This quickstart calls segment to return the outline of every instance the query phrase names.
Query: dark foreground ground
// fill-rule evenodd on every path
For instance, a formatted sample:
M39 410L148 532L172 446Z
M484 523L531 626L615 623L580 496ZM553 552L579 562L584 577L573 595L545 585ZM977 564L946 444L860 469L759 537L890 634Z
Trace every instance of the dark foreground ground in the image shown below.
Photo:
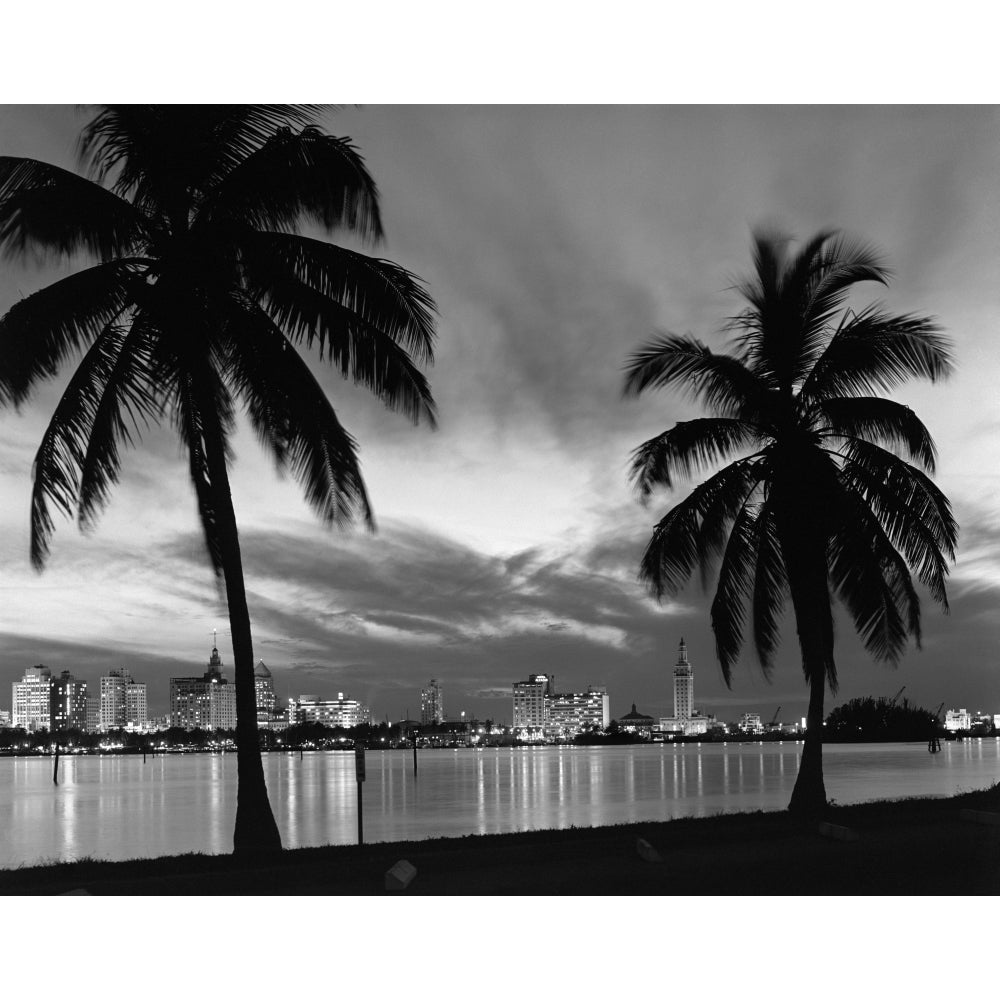
M0 871L0 894L57 894L82 891L95 895L253 894L364 895L385 893L385 873L402 858L417 868L408 894L656 894L997 894L1000 888L1000 785L949 799L918 799L833 808L826 821L857 833L857 841L820 836L818 824L796 820L784 813L754 813L656 823L397 843L298 849L253 863L228 856L191 855L129 862L83 862ZM648 842L663 860L643 860L637 847L639 837ZM963 817L963 810L985 815L994 822L975 822Z

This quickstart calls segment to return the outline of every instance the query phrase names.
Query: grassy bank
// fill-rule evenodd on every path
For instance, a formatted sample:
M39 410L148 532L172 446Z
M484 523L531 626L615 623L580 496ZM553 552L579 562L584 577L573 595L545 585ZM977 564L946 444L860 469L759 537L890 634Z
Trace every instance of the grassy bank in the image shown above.
M418 874L407 891L411 894L847 894L995 894L1000 892L1000 827L962 820L961 810L1000 813L1000 785L948 799L915 799L831 808L827 821L855 832L858 839L845 841L819 835L817 824L794 819L786 813L751 813L607 827L291 850L255 863L229 856L190 855L124 862L85 861L0 871L0 894L55 894L83 890L91 894L383 894L385 872L402 858L414 865ZM659 864L641 859L636 847L639 837L653 846L663 859Z

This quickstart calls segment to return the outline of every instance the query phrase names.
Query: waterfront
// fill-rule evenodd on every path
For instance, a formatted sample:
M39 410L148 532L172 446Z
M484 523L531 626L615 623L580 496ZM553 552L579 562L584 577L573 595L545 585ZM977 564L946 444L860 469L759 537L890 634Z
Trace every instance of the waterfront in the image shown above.
M411 753L369 750L364 795L364 821L366 841L395 841L576 826L595 826L760 809L784 809L795 781L801 743L685 744L421 751L417 780L413 778ZM143 759L138 755L65 757L60 763L60 786L52 786L52 759L29 757L0 759L0 867L93 857L114 860L191 852L228 853L235 815L236 763L235 754L171 754ZM948 795L989 786L1000 779L1000 739L978 739L945 744L941 754L928 755L925 744L833 745L824 749L827 793L839 804L916 795ZM265 754L264 765L273 808L286 848L355 842L357 829L355 766L353 753Z

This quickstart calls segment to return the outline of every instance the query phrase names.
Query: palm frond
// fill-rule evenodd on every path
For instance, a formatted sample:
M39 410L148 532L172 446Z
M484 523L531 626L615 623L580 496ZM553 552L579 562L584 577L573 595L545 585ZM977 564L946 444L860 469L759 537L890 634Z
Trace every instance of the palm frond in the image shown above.
M7 259L22 256L26 250L67 255L84 250L103 260L130 254L144 231L144 219L131 204L92 181L66 170L36 160L4 156L0 158L0 244Z
M266 142L277 129L311 127L320 109L315 106L270 105L108 105L84 128L79 145L80 164L102 183L113 179L112 190L151 213L178 208L177 197L207 190Z
M789 285L795 288L801 328L801 341L793 377L796 382L806 378L829 339L832 323L855 285L862 282L888 283L891 273L884 263L878 250L866 243L835 233L821 233L805 247L796 262L795 273L789 279Z
M910 378L926 378L933 382L948 376L953 368L951 349L946 338L940 335L940 327L929 318L910 315L891 316L873 305L859 313L847 316L838 328L802 386L801 394L804 399L825 399L841 396L865 396L894 388Z
M647 389L676 386L701 401L718 415L754 420L766 412L766 386L735 356L714 353L694 337L665 335L649 342L631 354L624 368L625 374L624 395L637 396Z
M745 503L757 480L754 459L743 459L729 465L695 488L688 497L672 508L656 525L641 561L639 577L657 598L677 594L703 556L702 527L707 512L715 509L714 525L731 523Z
M436 425L435 406L428 382L396 339L401 333L389 323L382 327L366 319L365 312L373 313L376 319L383 319L375 302L369 311L365 303L347 296L348 305L293 278L285 278L276 274L271 279L264 301L265 311L294 344L304 342L307 347L319 346L320 358L326 358L345 377L367 387L389 408L403 413L416 423L424 418L432 427ZM352 308L356 303L362 311Z
M123 329L109 325L96 338L74 373L63 393L44 434L33 464L33 482L31 498L30 541L31 562L40 571L49 555L49 543L53 530L52 505L70 517L75 513L79 497L79 476L90 438L95 416L106 384L117 363L125 335Z
M756 568L758 538L755 528L758 512L757 505L746 504L740 511L731 527L719 571L718 582L710 613L717 654L727 686L731 686L733 668L738 661L743 642L747 606Z
M765 677L769 677L773 666L773 659L780 640L780 623L788 593L788 581L773 508L769 502L764 502L754 525L756 536L756 565L754 574L752 616L755 648L760 665Z
M936 461L936 448L928 430L911 408L891 400L878 397L838 397L819 401L816 408L825 421L826 429L819 433L844 438L858 438L875 444L904 449L908 456L932 474Z
M5 360L0 372L0 380L15 403L22 402L38 382L55 375L64 360L77 351L87 347L109 323L117 322L131 302L131 287L136 267L133 261L123 260L100 264L68 276L20 300L0 320L0 355Z
M848 609L867 650L878 659L896 664L910 634L920 647L920 617L919 600L906 564L866 505L853 496L845 495L845 503L838 506L843 520L831 538L829 554L831 582Z
M656 486L673 487L678 475L687 477L700 470L732 457L734 452L761 444L767 437L758 427L745 421L733 418L712 417L679 422L671 429L643 443L631 455L630 481L641 497L648 498Z
M118 352L117 361L108 374L91 422L88 444L80 466L78 520L81 528L87 530L93 527L99 514L107 506L112 486L118 482L121 463L120 446L132 447L137 442L141 424L146 427L162 413L162 389L153 378L154 333L141 320L133 323Z
M325 135L312 125L299 132L281 128L236 165L209 196L202 211L210 223L237 222L259 231L291 232L301 221L315 221L329 231L343 227L365 238L378 240L383 236L376 185L356 148L348 138Z
M846 456L840 475L846 492L860 498L871 511L893 546L904 554L908 563L934 598L946 611L948 607L945 584L948 573L947 561L954 559L958 530L948 500L926 475L894 455L866 442L852 441L844 449Z
M317 338L321 350L337 351L345 349L325 342L309 323L309 310L295 310L296 299L303 294L305 304L320 301L306 292L310 291L335 302L356 316L365 329L379 331L401 345L419 362L431 362L433 358L435 304L421 281L407 270L391 262L297 235L262 233L247 235L240 243L250 292L256 296L265 296L272 301L278 320L293 339L305 338L310 347Z
M264 313L258 311L232 323L233 338L225 375L243 402L257 435L274 456L280 469L287 466L303 487L308 502L327 524L345 525L360 517L372 527L372 512L358 462L356 442L341 425L324 392L296 350Z

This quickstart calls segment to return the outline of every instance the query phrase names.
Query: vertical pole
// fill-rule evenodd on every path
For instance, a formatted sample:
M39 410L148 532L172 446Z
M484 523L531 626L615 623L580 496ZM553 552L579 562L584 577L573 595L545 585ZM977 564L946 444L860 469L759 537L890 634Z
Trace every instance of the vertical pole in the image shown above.
M57 741L56 745L53 774L53 783L58 786L58 778L59 756L60 747Z
M366 776L365 761L365 745L355 742L355 758L358 799L357 804L358 836L358 845L363 844L363 791L362 786Z
M358 845L363 844L363 780L359 778L357 782L357 814L358 836Z
M415 731L413 737L413 771L415 779L417 776L417 770L418 766L417 759L417 737Z

